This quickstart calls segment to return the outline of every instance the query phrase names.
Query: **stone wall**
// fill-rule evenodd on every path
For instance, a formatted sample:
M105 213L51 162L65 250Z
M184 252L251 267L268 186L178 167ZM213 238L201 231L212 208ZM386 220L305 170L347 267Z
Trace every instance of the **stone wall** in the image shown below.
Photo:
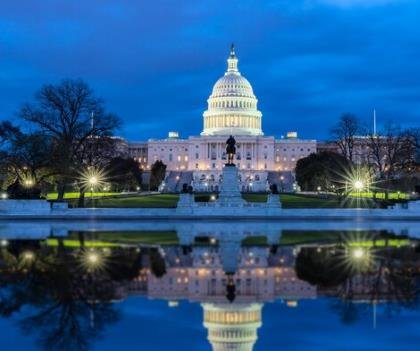
M51 205L48 201L44 200L0 200L0 214L40 214L38 215L50 214L51 210Z

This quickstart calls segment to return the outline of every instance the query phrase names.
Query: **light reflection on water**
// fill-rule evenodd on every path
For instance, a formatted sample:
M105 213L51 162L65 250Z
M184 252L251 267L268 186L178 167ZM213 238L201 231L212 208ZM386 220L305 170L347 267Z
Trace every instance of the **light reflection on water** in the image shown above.
M165 350L169 348L192 350L275 350L280 349L322 350L353 349L411 350L417 340L414 324L419 322L418 301L420 257L418 240L410 236L377 230L334 231L324 230L297 231L274 225L180 223L176 227L176 231L96 232L61 230L61 236L31 239L14 236L3 237L0 260L0 341L7 349L106 350L125 345L125 349ZM14 344L8 342L10 335L28 335Z

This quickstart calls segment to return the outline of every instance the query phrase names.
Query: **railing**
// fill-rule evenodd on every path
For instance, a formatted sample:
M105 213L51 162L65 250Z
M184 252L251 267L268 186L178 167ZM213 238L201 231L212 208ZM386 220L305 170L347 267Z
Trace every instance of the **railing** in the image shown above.
M242 204L232 203L225 203L222 205L218 202L195 202L195 206L198 207L214 208L219 207L243 208L265 208L267 207L267 203L252 203L246 202Z

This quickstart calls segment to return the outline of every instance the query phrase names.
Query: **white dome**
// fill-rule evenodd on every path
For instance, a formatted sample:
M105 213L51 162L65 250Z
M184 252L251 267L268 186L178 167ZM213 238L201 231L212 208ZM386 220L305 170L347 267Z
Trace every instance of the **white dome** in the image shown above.
M208 109L203 113L204 121L204 126L202 135L263 135L261 128L261 112L257 110L257 105L258 101L255 96L251 85L247 79L241 75L238 69L238 61L232 44L231 51L228 60L228 67L226 73L215 84L208 100Z
M255 303L247 304L239 304L235 303L229 304L213 303L202 303L204 314L204 325L208 331L208 339L212 347L212 351L252 351L255 344L258 338L257 329L261 327L262 323L262 304Z
M219 79L215 84L212 91L211 98L232 96L240 97L244 97L255 98L252 87L248 80L244 77L239 74L229 73Z

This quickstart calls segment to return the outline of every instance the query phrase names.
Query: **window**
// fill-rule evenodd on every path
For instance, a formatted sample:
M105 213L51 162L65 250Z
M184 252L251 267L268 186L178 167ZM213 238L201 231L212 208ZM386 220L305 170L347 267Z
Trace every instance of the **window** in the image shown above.
M195 156L196 159L199 159L199 153L196 153Z
M171 154L169 154L169 161L172 162L173 160L173 155Z

